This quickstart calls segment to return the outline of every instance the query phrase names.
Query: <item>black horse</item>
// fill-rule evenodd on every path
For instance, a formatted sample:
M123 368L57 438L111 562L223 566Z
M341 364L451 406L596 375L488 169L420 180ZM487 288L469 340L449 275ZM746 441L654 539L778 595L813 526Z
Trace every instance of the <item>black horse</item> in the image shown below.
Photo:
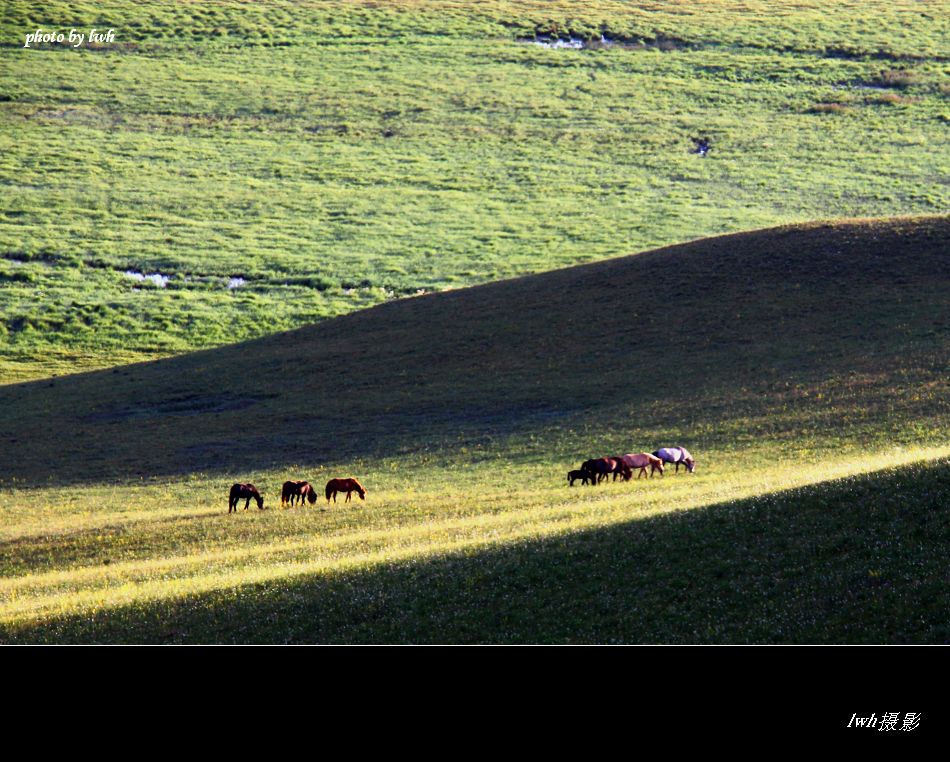
M588 472L584 470L573 470L568 472L567 478L570 486L573 486L575 481L579 479L582 480L582 484L585 485L589 484L590 476Z

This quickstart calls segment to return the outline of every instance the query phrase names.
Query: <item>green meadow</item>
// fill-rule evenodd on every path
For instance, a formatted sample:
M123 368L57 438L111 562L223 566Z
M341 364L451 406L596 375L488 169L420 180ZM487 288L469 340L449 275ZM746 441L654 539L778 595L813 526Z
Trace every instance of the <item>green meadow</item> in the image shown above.
M273 333L397 298L537 272L713 235L817 218L943 213L949 208L947 4L897 2L841 3L680 3L439 2L45 3L11 1L0 23L0 380L16 381L180 353ZM115 28L112 44L23 46L26 33ZM531 43L537 34L590 39L587 50L551 49ZM713 148L706 160L689 152L697 135L709 135ZM165 277L161 285L125 273Z
M10 2L0 15L0 643L946 643L950 638L947 574L950 480L950 12L947 2L525 1L445 2ZM685 444L697 458L698 471L569 488L565 475L586 459ZM282 481L355 476L368 488L367 500L281 508ZM115 29L114 42L24 45L27 33ZM266 508L227 513L227 491L235 481L260 486ZM710 137L709 157L690 153L697 136Z

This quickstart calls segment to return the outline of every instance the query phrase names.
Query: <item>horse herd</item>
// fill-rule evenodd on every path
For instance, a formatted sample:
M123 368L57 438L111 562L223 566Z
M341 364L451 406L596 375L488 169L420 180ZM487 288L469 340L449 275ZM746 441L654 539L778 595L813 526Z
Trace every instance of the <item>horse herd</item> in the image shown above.
M664 473L664 464L675 464L677 473L681 462L691 474L695 471L695 461L687 449L680 447L665 447L651 453L646 452L586 460L579 470L571 470L567 476L569 485L573 486L575 481L581 480L582 484L596 485L612 475L614 482L619 477L626 482L632 478L633 471L639 469L638 478L646 475L649 467L651 479L655 472Z
M317 501L317 489L307 481L284 481L281 494L281 506L293 505L299 500L302 506L305 499L312 505ZM259 509L264 510L264 499L259 490L252 483L245 484L235 483L231 488L229 496L229 513L236 512L240 499L245 499L244 509L247 510L251 499L255 500ZM325 494L328 504L332 496L334 503L338 492L346 492L345 503L350 501L352 492L357 492L364 501L367 491L356 479L350 478L343 479L335 478L329 481L325 488Z
M663 476L665 464L675 464L677 473L682 463L690 474L695 471L695 460L684 447L666 447L651 453L644 452L619 456L598 458L585 461L579 470L570 471L567 478L571 487L577 479L584 484L595 485L606 479L612 474L614 482L619 477L626 481L631 480L633 471L639 469L638 479L650 469L650 478L657 470ZM306 480L284 482L281 493L281 506L294 505L298 500L302 506L305 500L312 505L317 501L317 489ZM251 499L255 500L259 509L264 510L264 499L259 490L252 484L235 483L230 489L229 500L229 513L236 512L239 501L245 499L244 510L248 509ZM335 501L338 492L346 492L345 502L349 502L354 491L364 500L367 490L354 478L334 478L327 483L324 491L327 502Z

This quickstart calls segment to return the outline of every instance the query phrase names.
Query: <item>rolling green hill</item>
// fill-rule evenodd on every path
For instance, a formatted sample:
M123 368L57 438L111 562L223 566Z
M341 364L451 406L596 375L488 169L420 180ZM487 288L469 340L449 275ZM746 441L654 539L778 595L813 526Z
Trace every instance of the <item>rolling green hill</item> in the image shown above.
M280 335L151 363L0 387L0 485L5 493L0 620L5 641L387 641L938 642L947 639L945 577L947 458L950 454L949 217L810 223L719 237L523 278L394 302ZM685 443L700 461L696 474L570 489L563 474L587 457L652 448ZM319 485L330 475L357 475L370 490L365 503L280 510L275 497L285 478L307 478ZM233 481L253 481L263 488L269 510L226 515L226 490Z
M541 2L343 1L81 2L9 0L0 23L0 383L154 358L271 334L404 296L498 280L713 235L823 218L939 214L950 208L946 143L950 78L947 15L912 0L731 2ZM115 28L116 43L70 49L61 45L22 46L34 30ZM533 41L537 34L577 35L596 44L582 50L544 48ZM692 136L709 134L714 148L706 160L690 154Z

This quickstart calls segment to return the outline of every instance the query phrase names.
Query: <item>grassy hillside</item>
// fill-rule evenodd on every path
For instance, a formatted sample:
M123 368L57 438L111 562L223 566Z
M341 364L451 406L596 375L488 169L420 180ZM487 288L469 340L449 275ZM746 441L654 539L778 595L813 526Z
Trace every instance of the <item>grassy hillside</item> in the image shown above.
M682 3L443 2L77 3L11 1L0 20L0 383L108 365L264 335L402 296L489 281L712 235L816 218L941 213L950 207L947 152L948 24L942 3L867 2ZM60 46L21 47L30 30L115 28L116 43L72 50ZM580 50L546 49L530 42L537 33L612 39L616 44ZM687 153L698 133L711 136L714 148L706 160ZM166 276L163 286L125 274Z
M717 238L479 287L394 302L281 335L152 363L0 388L0 459L4 496L0 626L5 641L62 640L197 641L520 640L945 642L945 524L950 424L948 304L950 217L930 217L792 226ZM678 443L688 445L700 461L697 474L571 490L563 475L585 458ZM285 478L308 478L320 485L332 475L356 475L370 488L366 503L280 511L275 499ZM261 485L271 510L226 515L226 488L235 480Z

